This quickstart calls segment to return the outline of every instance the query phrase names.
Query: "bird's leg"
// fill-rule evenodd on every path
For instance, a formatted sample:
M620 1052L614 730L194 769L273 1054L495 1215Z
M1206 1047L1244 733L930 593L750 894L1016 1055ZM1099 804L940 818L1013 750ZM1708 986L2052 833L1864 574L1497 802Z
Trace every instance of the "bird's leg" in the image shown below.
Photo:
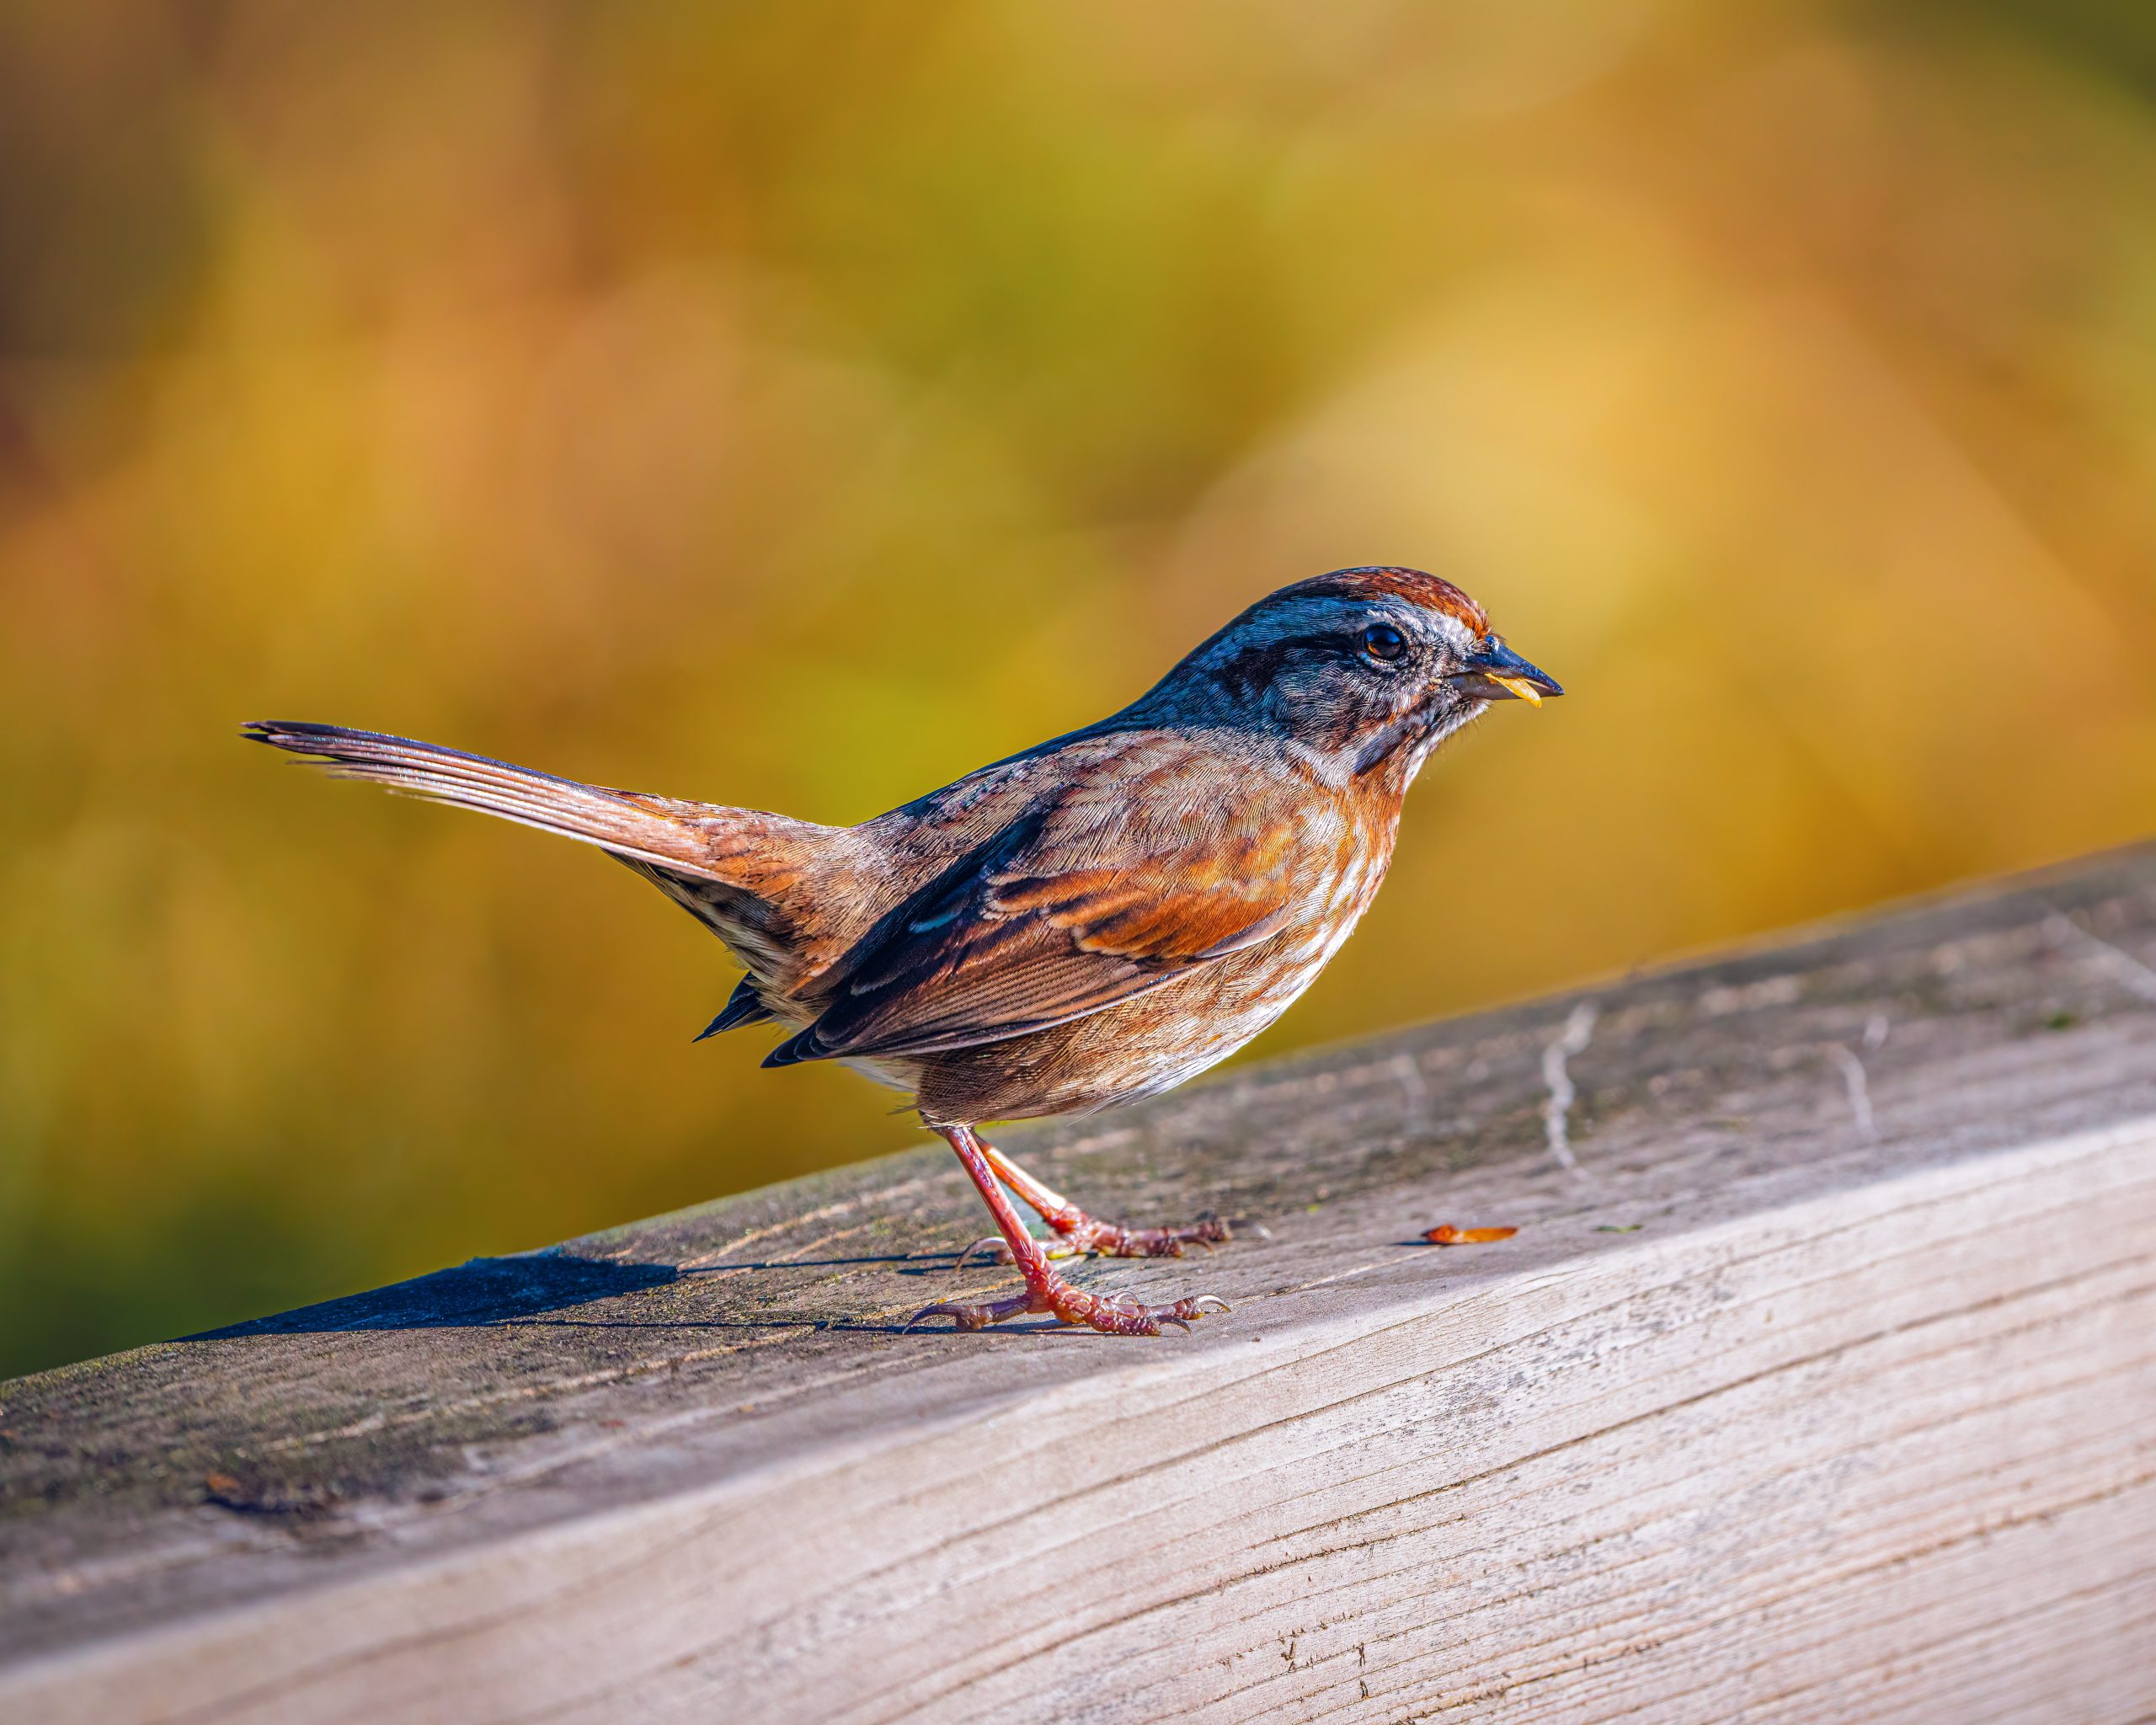
M1023 1294L983 1305L946 1301L916 1312L907 1328L932 1316L949 1316L959 1330L976 1330L1025 1313L1049 1313L1065 1323L1113 1334L1158 1336L1164 1323L1184 1327L1209 1308L1229 1309L1215 1296L1182 1299L1166 1306L1149 1306L1134 1301L1093 1294L1067 1283L1052 1267L1043 1244L1031 1238L991 1167L987 1149L969 1126L936 1127L951 1143L994 1215L1005 1247L1025 1280Z
M1024 1203L1038 1213L1059 1237L1049 1245L1050 1257L1091 1254L1117 1257L1182 1257L1187 1244L1199 1244L1209 1248L1234 1237L1229 1223L1209 1216L1190 1226L1136 1229L1095 1219L986 1142L977 1140L990 1167ZM1002 1262L1013 1262L1008 1246L993 1236L970 1246L961 1259L985 1245Z

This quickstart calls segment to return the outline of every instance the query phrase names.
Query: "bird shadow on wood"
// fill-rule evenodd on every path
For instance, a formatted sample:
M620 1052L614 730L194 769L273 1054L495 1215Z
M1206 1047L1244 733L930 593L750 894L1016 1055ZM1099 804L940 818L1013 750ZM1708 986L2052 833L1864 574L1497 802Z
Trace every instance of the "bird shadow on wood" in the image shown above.
M726 1262L683 1267L679 1273L684 1276L702 1276L739 1272L756 1272L873 1266L887 1266L907 1274L948 1269L959 1254L956 1249L936 1249L915 1252L822 1258L788 1258Z
M499 1327L523 1329L547 1327L698 1332L729 1330L760 1331L790 1329L842 1334L905 1336L924 1339L957 1335L979 1336L989 1339L1048 1336L1101 1339L1097 1332L1063 1324L1053 1316L1002 1324L977 1332L958 1331L945 1322L915 1327L896 1322L879 1322L864 1318L695 1318L657 1320L539 1317L527 1320L505 1320Z
M389 1286L186 1337L189 1341L219 1340L269 1335L481 1327L526 1319L675 1282L681 1274L672 1265L619 1262L545 1252L500 1258L483 1258Z
M386 1287L182 1338L190 1343L281 1335L456 1328L553 1326L635 1329L831 1329L901 1334L903 1326L843 1318L742 1319L555 1316L589 1305L723 1271L761 1271L886 1264L915 1274L951 1269L955 1252L900 1257L744 1263L690 1267L586 1258L555 1250L498 1258L483 1258Z

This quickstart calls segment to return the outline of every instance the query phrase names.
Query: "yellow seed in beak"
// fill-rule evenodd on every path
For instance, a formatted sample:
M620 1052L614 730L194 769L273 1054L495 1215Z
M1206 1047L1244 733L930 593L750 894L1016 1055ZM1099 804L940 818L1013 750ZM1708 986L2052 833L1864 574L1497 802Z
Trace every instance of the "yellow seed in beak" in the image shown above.
M1524 679L1492 675L1488 680L1509 692L1516 697L1538 707L1542 703L1542 694L1534 685Z

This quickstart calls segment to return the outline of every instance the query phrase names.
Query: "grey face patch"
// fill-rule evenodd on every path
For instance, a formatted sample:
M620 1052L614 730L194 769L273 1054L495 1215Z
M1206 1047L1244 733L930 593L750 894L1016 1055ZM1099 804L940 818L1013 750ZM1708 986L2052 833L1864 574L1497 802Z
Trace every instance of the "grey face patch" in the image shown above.
M1370 628L1382 624L1397 630L1410 646L1401 665L1428 659L1433 652L1464 653L1471 641L1470 633L1452 618L1404 603L1321 597L1295 599L1262 606L1210 641L1193 660L1227 681L1247 686L1256 681L1251 673L1261 666L1275 674L1294 660L1330 657L1347 662L1358 660L1361 640Z
M1125 715L1155 722L1220 724L1268 733L1308 752L1342 779L1418 742L1431 728L1447 722L1456 698L1446 679L1475 644L1471 625L1391 592L1285 594L1260 603L1208 640ZM1367 632L1380 627L1398 632L1406 649L1392 658L1368 649Z

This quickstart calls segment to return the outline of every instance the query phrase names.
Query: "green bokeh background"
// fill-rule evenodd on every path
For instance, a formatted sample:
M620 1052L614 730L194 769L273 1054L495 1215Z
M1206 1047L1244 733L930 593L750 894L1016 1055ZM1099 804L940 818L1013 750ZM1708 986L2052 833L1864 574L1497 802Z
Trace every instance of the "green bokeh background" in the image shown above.
M2047 0L1883 7L1790 0L1228 0L1219 3L188 3L0 0L0 1371L19 1370L566 1235L907 1143L916 1130L843 1071L758 1071L755 1033L691 1045L734 973L690 919L589 851L288 772L234 734L250 716L324 718L416 734L589 778L847 822L1118 705L1252 596L1330 566L1399 560L1455 577L1575 693L1545 712L1502 711L1425 775L1386 894L1325 979L1256 1052L1358 1033L2148 832L2156 792L2156 10Z

